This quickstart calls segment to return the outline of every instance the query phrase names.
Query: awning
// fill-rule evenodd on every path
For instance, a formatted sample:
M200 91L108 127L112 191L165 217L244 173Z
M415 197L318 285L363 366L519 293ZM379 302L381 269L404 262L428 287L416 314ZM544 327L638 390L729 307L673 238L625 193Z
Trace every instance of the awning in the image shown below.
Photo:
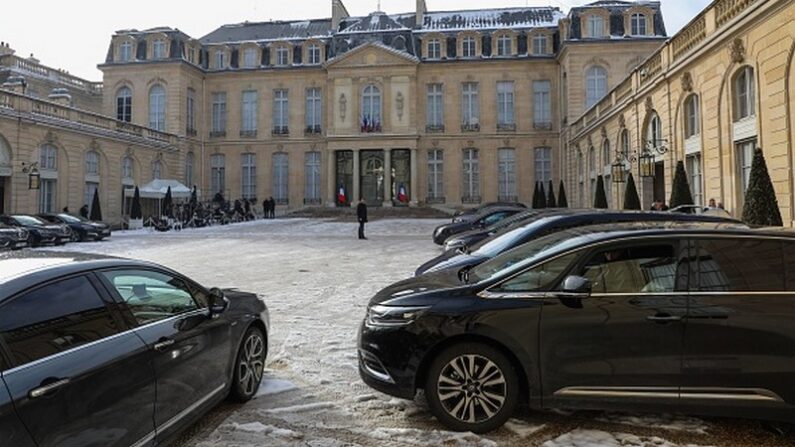
M157 179L139 188L140 197L150 199L164 199L170 185L172 198L176 199L181 198L189 199L191 195L191 189L184 185L178 181L174 180ZM126 188L124 191L126 197L130 198L134 196L135 188Z

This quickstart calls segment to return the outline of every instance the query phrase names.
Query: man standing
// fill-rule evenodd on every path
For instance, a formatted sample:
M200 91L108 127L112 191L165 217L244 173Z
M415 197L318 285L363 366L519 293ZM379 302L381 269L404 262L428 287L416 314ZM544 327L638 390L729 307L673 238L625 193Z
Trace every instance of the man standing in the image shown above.
M359 226L358 236L360 240L366 240L365 233L365 224L368 220L367 215L367 206L363 198L361 198L357 206L357 215Z
M87 204L85 204L80 208L79 212L80 216L84 218L84 219L88 219L89 215L89 209Z

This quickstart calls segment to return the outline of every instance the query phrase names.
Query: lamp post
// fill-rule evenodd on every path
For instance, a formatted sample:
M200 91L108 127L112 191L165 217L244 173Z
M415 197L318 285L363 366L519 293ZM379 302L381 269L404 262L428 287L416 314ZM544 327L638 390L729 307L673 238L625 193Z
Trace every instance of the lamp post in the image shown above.
M28 178L29 182L28 185L30 190L36 190L40 189L41 181L40 174L38 168L38 162L34 162L30 164L25 164L23 161L22 166L22 171L24 174L28 174Z
M667 141L666 139L662 139L658 140L656 139L647 141L640 159L640 177L651 178L655 176L655 163L657 155L663 155L668 152Z
M637 159L636 152L628 153L616 150L616 157L615 161L611 166L611 176L613 183L622 183L626 182L626 173L628 169Z

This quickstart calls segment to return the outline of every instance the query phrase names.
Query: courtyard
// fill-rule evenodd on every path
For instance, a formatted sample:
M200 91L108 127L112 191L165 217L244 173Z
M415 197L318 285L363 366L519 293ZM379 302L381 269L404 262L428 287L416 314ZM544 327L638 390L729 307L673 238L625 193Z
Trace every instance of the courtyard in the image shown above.
M416 445L475 446L517 445L554 447L571 446L772 446L795 445L795 438L778 436L754 421L694 418L689 416L622 414L595 412L530 412L522 409L504 428L486 435L447 432L431 416L421 396L412 402L395 399L371 390L360 380L357 369L356 336L369 298L382 287L411 275L416 266L439 253L429 238L434 227L446 221L431 219L384 219L368 225L368 241L356 240L356 224L330 219L279 219L165 233L142 231L115 233L109 242L72 244L62 250L90 252L149 260L180 271L207 286L233 287L263 295L271 313L270 345L266 376L256 399L244 405L222 404L183 434L177 445L181 447L240 446L393 446Z

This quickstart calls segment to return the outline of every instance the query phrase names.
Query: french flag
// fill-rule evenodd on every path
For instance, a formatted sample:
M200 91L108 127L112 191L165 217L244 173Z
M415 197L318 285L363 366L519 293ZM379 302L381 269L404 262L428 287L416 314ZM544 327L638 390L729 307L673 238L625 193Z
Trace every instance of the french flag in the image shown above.
M405 187L402 183L399 188L398 195L398 201L405 203L409 201Z
M340 185L338 192L338 202L341 204L346 204L347 202L346 194L345 189L343 185Z

